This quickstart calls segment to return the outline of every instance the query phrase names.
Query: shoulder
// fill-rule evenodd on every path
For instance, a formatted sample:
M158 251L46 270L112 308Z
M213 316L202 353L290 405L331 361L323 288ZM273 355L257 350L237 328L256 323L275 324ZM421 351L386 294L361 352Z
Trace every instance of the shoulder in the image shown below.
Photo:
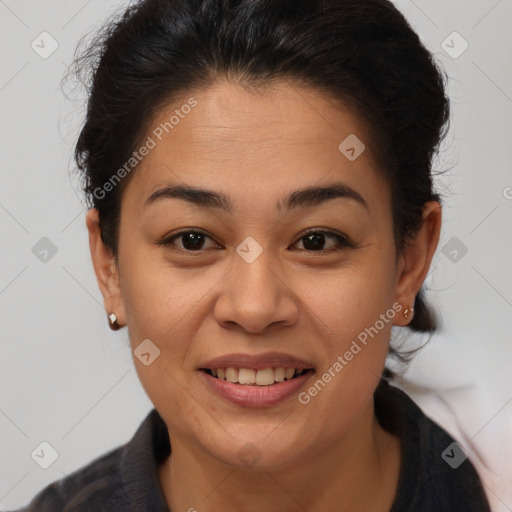
M170 453L170 443L166 426L163 420L154 408L147 415L129 442L106 453L62 479L52 483L40 491L27 506L14 512L122 512L168 512L166 502L158 480L157 467Z
M95 511L110 510L115 511L123 501L123 488L119 470L124 446L115 449L96 459L62 479L55 481L44 488L23 508L12 512L69 512L81 510L81 506L86 503L88 508Z
M426 511L446 512L457 510L468 512L490 512L490 507L480 479L473 465L466 455L464 447L455 441L444 429L428 418L405 392L384 382L379 387L375 395L376 414L383 428L400 437L402 450L401 468L396 499L391 512L401 512L413 509L418 512Z

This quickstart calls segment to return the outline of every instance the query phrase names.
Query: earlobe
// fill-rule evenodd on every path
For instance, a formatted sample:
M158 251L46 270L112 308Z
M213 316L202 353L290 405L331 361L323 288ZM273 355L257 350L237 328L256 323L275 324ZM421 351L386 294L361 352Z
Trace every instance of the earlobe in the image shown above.
M111 250L102 242L99 224L99 213L97 209L91 208L86 212L86 224L89 235L89 243L92 262L99 287L104 299L104 303L107 315L115 314L117 327L124 325L124 311L118 270L114 256ZM113 326L111 320L109 325Z
M413 239L408 241L404 248L403 253L399 261L396 287L395 292L395 300L403 306L402 314L397 317L396 325L407 325L412 319L414 312L413 308L416 296L420 290L429 270L439 239L441 226L442 214L441 205L436 201L431 201L425 204L423 212L423 224Z

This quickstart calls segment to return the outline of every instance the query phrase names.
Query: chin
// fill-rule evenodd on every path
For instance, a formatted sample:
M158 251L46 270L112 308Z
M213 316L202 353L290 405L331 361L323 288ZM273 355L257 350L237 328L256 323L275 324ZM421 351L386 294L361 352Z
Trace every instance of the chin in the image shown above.
M269 471L278 471L286 468L295 463L296 454L292 446L287 447L280 444L280 446L269 446L268 443L264 445L255 445L252 441L248 440L233 452L233 446L229 447L230 453L229 457L224 456L222 459L226 464L250 471L258 472Z

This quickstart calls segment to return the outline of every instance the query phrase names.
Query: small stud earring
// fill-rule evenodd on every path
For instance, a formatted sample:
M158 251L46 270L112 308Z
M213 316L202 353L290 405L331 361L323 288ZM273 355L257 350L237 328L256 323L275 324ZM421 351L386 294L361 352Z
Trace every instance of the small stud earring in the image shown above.
M414 314L414 307L409 308L408 306L404 311L403 314L404 318L407 319L409 318L409 313Z
M109 325L111 329L115 331L119 329L120 327L117 322L117 318L115 314L113 313L112 313L108 315L109 321Z

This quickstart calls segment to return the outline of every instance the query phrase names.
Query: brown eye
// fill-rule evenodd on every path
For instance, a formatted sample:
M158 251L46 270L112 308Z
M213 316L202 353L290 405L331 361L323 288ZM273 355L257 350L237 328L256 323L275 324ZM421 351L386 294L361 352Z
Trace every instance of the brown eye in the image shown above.
M339 247L353 247L353 244L349 241L347 237L335 233L324 231L310 231L301 237L297 243L302 242L305 250L309 252L330 252L341 249ZM335 240L337 243L330 247L325 248L326 242L327 239Z
M212 240L207 234L194 230L188 230L186 231L182 231L159 242L158 245L168 247L179 251L198 252L205 249L204 245L206 239ZM179 239L182 239L179 247L174 242Z

